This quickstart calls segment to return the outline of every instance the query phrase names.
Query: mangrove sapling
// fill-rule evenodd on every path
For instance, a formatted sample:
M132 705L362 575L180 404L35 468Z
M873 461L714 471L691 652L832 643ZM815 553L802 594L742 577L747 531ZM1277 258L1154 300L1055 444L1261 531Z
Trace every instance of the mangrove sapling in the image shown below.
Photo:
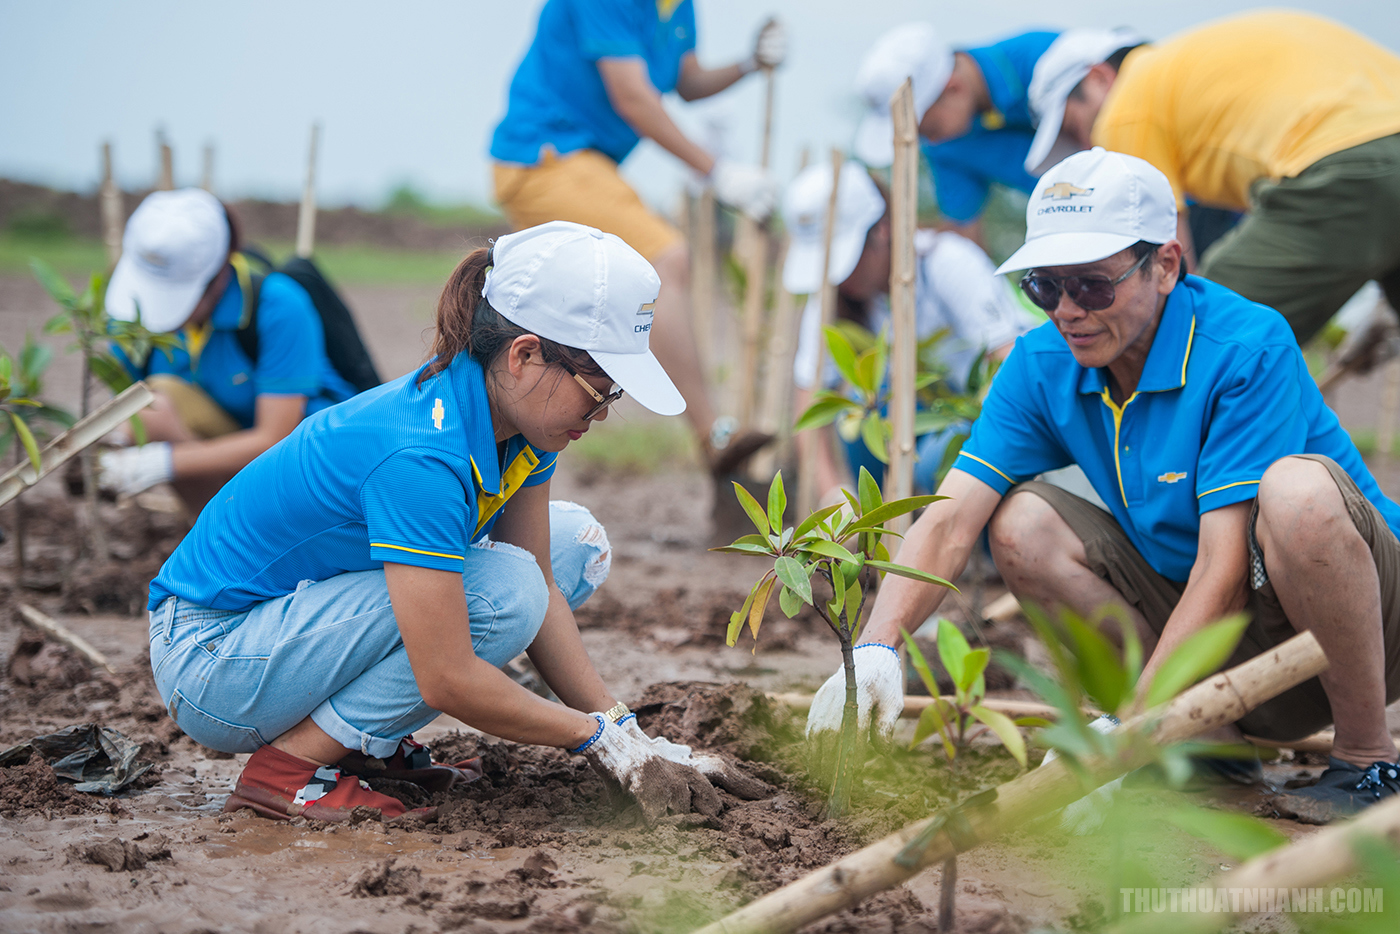
M726 643L732 647L746 621L755 641L772 594L777 589L780 608L791 619L805 604L813 607L841 642L846 691L827 812L833 817L845 813L859 760L857 692L853 652L862 610L879 574L890 573L957 590L950 582L919 570L891 562L882 537L893 534L882 527L885 522L947 497L927 495L884 502L874 478L862 467L856 496L844 490L846 502L819 509L792 527L785 525L786 496L780 471L769 487L766 510L739 482L734 484L737 499L758 531L716 551L773 558L773 565L752 587L742 608L731 616ZM812 582L821 580L827 593L816 593ZM816 757L824 765L824 754Z

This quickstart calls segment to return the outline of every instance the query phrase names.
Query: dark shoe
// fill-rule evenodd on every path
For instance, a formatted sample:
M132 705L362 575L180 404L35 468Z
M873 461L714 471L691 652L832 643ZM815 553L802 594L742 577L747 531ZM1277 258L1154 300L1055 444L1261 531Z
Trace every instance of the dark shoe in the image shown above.
M1329 756L1328 767L1314 785L1277 796L1274 800L1275 807L1283 814L1305 823L1324 824L1336 819L1350 816L1371 805L1400 793L1400 763L1376 762L1366 768Z
M1263 782L1263 768L1256 752L1243 758L1233 757L1191 756L1190 761L1192 768L1190 776L1179 790L1198 791L1214 786L1233 784L1248 786ZM1128 774L1124 781L1124 787L1130 788L1164 786L1169 784L1161 768L1155 764L1150 764Z
M247 806L263 816L278 820L287 820L300 816L323 821L340 822L350 820L352 810L361 807L379 810L382 819L393 819L407 814L425 819L435 814L437 808L426 808L409 811L400 800L373 791L355 775L343 775L340 769L327 766L318 767L269 745L261 747L249 759L223 809L231 813Z
M431 791L445 791L458 784L474 781L481 777L482 769L480 757L451 764L432 762L428 747L414 741L410 735L401 740L399 748L390 758L382 759L353 751L336 764L336 768L345 773L365 778L385 778L411 782Z
M774 434L750 429L728 438L722 447L710 446L709 451L709 468L712 475L717 478L724 478L740 472L749 459L759 450L774 440Z

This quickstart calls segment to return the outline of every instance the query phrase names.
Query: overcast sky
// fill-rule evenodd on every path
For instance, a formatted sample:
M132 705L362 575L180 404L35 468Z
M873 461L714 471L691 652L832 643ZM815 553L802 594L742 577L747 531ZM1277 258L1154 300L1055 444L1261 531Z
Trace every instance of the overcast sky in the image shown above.
M127 187L149 186L155 174L154 129L163 125L175 147L177 184L198 184L202 146L211 141L217 149L216 186L220 195L294 197L300 188L309 124L320 119L324 127L319 186L323 202L374 205L398 182L409 181L438 198L489 200L487 141L504 108L505 87L531 38L542 0L408 0L398 3L244 0L232 5L184 0L53 0L41 3L0 0L0 175L88 190L97 184L99 142L113 141L119 179ZM858 116L850 85L862 54L880 33L902 22L928 18L955 44L975 44L1029 28L1131 25L1150 38L1163 38L1199 22L1256 6L1239 0L1188 0L1152 5L1075 0L1054 5L1024 0L957 5L921 0L696 0L700 59L705 64L724 64L747 54L757 25L770 14L783 18L790 30L789 64L778 74L774 167L784 180L794 173L801 149L848 145ZM670 102L676 118L699 138L721 125L731 155L756 159L762 100L759 78L752 78L707 103ZM1393 50L1400 49L1400 3L1395 0L1312 0L1295 6L1327 13ZM623 166L626 173L653 202L669 204L683 176L674 159L645 142Z

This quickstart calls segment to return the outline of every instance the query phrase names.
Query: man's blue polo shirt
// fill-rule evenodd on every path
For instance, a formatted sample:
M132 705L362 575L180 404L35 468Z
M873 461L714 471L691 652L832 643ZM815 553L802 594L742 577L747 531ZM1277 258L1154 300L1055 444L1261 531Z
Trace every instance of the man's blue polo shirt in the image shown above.
M1028 89L1035 64L1059 34L1038 30L1016 35L988 46L965 50L982 72L995 111L974 124L965 136L935 144L924 142L922 148L930 164L939 210L951 220L961 223L972 222L983 210L992 182L1030 193L1036 181L1023 167L1034 135L1028 100Z
M170 594L208 608L239 610L293 592L302 580L323 580L345 572L379 569L387 562L461 572L467 546L487 535L508 498L523 487L541 484L552 476L557 455L533 448L518 434L497 446L481 367L464 352L443 371L416 385L422 368L307 418L288 436L240 471L202 511L195 525L152 582L148 606L153 609Z
M1400 507L1383 495L1352 441L1324 401L1283 316L1205 279L1189 276L1170 293L1136 391L1119 407L1109 395L1107 370L1080 367L1051 321L1021 337L998 374L956 466L1005 494L1014 483L1077 462L1132 542L1153 568L1171 581L1186 582L1197 555L1200 514L1255 497L1263 471L1283 456L1303 453L1326 454L1343 468L1395 532L1400 533Z
M244 294L236 276L231 278L228 287L212 313L207 341L193 354L190 333L179 332L180 346L167 352L152 350L144 370L133 365L117 347L112 351L135 380L154 374L171 374L199 386L244 428L253 427L258 395L301 395L307 398L306 414L312 414L354 395L356 390L334 368L326 354L322 321L306 291L288 276L272 272L262 283L257 311L258 359L255 366L243 350L237 335L244 313Z
M561 155L585 148L598 150L620 164L640 140L630 125L613 109L597 66L598 59L640 57L645 61L652 84L663 94L675 89L683 57L695 49L695 16L691 0L547 0L542 10L535 36L510 85L506 114L493 135L489 154L496 160L523 165L536 165L546 146Z

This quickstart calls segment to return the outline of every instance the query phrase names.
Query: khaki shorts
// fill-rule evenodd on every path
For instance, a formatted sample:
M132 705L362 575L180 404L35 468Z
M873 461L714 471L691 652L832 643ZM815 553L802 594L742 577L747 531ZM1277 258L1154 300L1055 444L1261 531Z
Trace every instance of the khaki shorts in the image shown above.
M556 220L570 221L594 227L618 236L650 262L683 239L677 228L647 208L635 191L620 177L617 164L598 151L583 149L559 157L546 150L538 164L531 167L497 162L493 167L495 197L516 230Z
M197 438L206 440L230 434L242 430L242 426L201 388L180 378L166 374L154 374L144 380L151 389L169 399L179 420Z
M1007 495L1030 491L1050 504L1083 542L1091 570L1110 584L1143 615L1150 628L1160 634L1186 586L1167 579L1154 570L1132 544L1112 515L1065 490L1036 480L1017 485ZM1329 457L1308 454L1296 455L1325 465L1336 482L1356 528L1371 549L1380 580L1383 614L1387 704L1400 697L1400 544L1375 506L1366 499L1349 475ZM1331 708L1319 679L1315 677L1262 704L1237 722L1245 734L1281 741L1299 739L1333 723ZM1298 634L1278 602L1272 583L1264 583L1258 590L1250 589L1246 608L1252 619L1227 667L1234 667ZM1250 522L1251 536L1258 508L1256 500Z
M1400 307L1400 137L1398 133L1325 156L1294 177L1276 180L1260 179L1250 189L1250 214L1204 253L1200 274L1247 297L1282 312L1301 344L1310 340L1360 287L1373 278L1380 282L1392 307Z

